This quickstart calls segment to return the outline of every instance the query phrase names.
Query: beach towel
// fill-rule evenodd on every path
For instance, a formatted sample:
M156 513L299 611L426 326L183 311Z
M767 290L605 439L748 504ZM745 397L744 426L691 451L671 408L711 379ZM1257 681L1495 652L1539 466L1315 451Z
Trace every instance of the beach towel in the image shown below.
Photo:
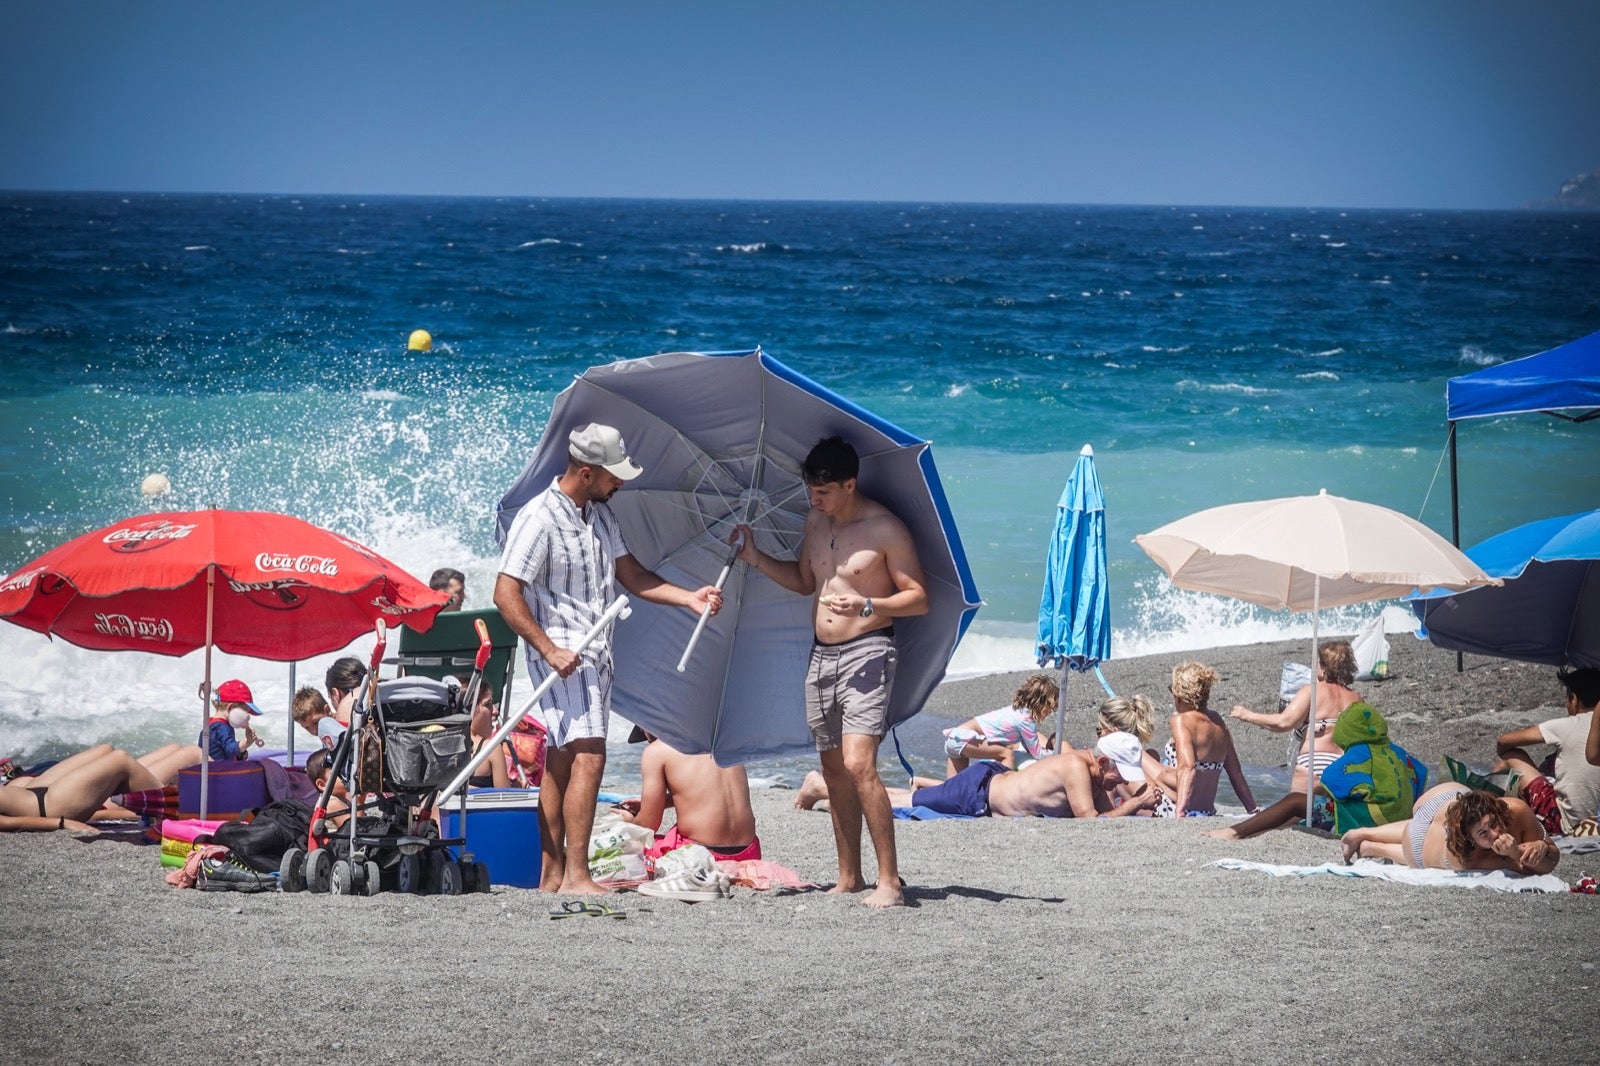
M1331 739L1345 751L1321 774L1321 784L1334 799L1335 832L1340 835L1356 827L1381 825L1411 818L1414 798L1427 789L1427 768L1389 740L1386 721L1378 711L1362 700L1347 707L1337 718Z
M1362 858L1349 865L1333 863L1316 866L1279 865L1233 859L1222 859L1205 864L1225 869L1261 872L1276 877L1301 877L1322 874L1350 877L1376 878L1413 885L1483 888L1504 892L1568 893L1568 885L1556 875L1520 876L1501 871L1463 871L1404 867Z
M762 859L748 859L736 861L716 861L715 868L727 874L732 884L762 891L774 890L796 891L820 887L815 884L804 880L793 870L771 861Z
M893 807L893 816L900 820L971 819L973 815L943 813L924 806Z
M1477 773L1458 760L1446 755L1443 760L1451 780L1476 790L1485 791L1497 796L1515 796L1519 793L1517 787L1521 775L1517 771L1509 770L1486 776Z

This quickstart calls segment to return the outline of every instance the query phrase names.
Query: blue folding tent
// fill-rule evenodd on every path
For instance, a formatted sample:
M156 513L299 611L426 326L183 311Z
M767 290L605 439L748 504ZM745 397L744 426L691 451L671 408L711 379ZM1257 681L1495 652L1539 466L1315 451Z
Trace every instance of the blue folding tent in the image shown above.
M1467 419L1539 412L1574 422L1586 422L1600 417L1600 331L1542 353L1513 360L1447 381L1448 443L1451 473L1452 543L1460 546L1457 447L1457 422Z

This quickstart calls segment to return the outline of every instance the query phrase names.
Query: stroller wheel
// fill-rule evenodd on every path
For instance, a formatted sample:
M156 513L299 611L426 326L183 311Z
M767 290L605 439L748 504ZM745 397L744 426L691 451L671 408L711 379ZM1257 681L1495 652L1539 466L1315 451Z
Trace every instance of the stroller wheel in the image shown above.
M434 888L439 895L454 896L462 894L464 887L464 874L461 865L453 861L443 861L439 867Z
M290 848L282 857L279 870L279 892L298 892L305 889L304 877L306 852L298 848Z
M419 895L426 893L425 874L427 868L425 855L419 854L401 854L397 870L397 887L400 892Z
M378 864L374 861L369 860L364 865L365 877L363 885L363 889L366 896L376 896L380 890L380 870Z
M331 885L331 873L333 862L332 854L328 849L318 848L309 852L305 857L303 871L306 890L315 893L328 892Z
M479 893L490 893L492 885L489 868L485 862L476 861L471 864L472 878L472 890Z
M341 859L333 863L331 874L331 894L342 896L355 895L357 891L354 868L349 861Z

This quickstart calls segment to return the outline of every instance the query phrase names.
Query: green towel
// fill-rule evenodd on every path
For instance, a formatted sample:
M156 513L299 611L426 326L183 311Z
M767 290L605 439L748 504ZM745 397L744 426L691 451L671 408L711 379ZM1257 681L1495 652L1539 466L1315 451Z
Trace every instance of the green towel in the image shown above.
M1521 775L1518 771L1508 770L1486 776L1477 773L1459 761L1449 756L1444 756L1444 762L1451 779L1476 790L1486 791L1498 796L1516 796Z
M1415 797L1426 789L1427 769L1389 739L1385 719L1365 701L1355 702L1339 715L1331 738L1345 751L1321 776L1321 785L1334 797L1335 831L1340 834L1359 826L1376 826L1410 818Z

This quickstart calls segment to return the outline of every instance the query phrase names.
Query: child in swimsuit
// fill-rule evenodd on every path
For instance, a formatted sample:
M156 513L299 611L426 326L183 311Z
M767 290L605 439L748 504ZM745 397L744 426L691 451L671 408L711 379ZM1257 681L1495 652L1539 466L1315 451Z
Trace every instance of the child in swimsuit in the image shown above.
M1044 748L1037 728L1055 714L1060 689L1055 679L1043 674L1036 674L1026 679L1013 694L1012 706L985 713L944 731L948 777L966 769L972 759L990 759L1007 768L1015 768L1015 749L1020 746L1031 760L1040 758Z

